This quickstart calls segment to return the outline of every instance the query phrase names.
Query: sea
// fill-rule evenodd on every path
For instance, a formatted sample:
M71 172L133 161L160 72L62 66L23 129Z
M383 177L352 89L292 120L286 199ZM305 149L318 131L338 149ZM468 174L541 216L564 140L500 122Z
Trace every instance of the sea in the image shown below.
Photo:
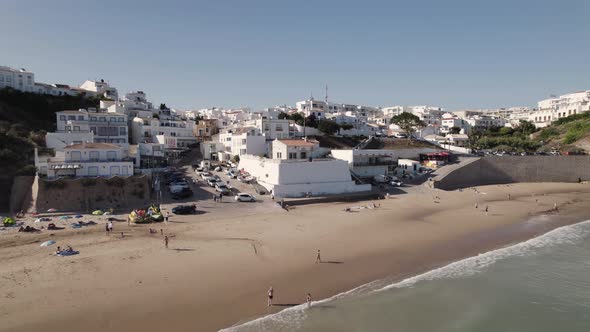
M550 332L563 331L590 332L590 220L584 222L559 228L533 239L449 264L440 268L398 282L376 281L330 298L312 302L311 306L301 305L223 330L229 332L269 331L302 332L320 331L326 332L394 331L398 332L447 331L452 332L473 331L485 332L512 331Z

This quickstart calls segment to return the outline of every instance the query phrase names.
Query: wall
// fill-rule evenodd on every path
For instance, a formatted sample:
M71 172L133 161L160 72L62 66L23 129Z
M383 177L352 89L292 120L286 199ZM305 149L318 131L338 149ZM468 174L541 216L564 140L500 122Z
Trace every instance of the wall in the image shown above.
M53 181L43 179L39 179L38 184L37 195L34 199L35 203L28 211L46 211L52 207L61 211L83 211L90 212L97 209L120 208L128 209L136 207L143 207L150 203L151 194L150 183L150 178L147 176L135 176L124 178L115 177L109 178L67 179L62 179Z
M451 190L473 186L522 182L578 182L578 179L590 180L590 156L519 156L485 157L467 164L435 179L434 187L446 190Z
M17 212L23 209L23 203L31 201L32 190L33 184L35 180L36 176L16 176L12 184L12 188L10 192L10 199L9 210L12 212Z

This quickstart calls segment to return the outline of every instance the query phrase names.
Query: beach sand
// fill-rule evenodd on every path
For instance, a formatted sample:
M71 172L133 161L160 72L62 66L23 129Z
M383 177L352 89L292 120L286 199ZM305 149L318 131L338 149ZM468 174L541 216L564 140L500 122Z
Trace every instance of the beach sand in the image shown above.
M95 218L100 225L80 229L28 234L3 231L0 236L0 331L136 331L214 331L304 302L308 291L316 301L378 279L399 280L463 258L527 239L563 225L590 219L590 184L541 184L498 185L448 192L418 186L390 199L374 201L378 208L368 208L373 202L317 204L297 207L287 212L268 202L252 207L245 204L228 204L228 209L212 206L210 202L197 202L197 206L210 206L205 214L190 216L173 216L170 223L128 226L126 222L115 223L115 233L106 237L104 230L105 217ZM55 240L62 246L70 245L81 252L78 256L55 257L56 245L45 248L38 246L49 238ZM149 234L148 228L163 229L170 238L170 248L165 250L162 235ZM266 306L266 291L271 285L275 289L274 307ZM321 250L323 263L315 264L317 249ZM551 211L556 203L560 211ZM346 207L352 207L352 212L344 212Z

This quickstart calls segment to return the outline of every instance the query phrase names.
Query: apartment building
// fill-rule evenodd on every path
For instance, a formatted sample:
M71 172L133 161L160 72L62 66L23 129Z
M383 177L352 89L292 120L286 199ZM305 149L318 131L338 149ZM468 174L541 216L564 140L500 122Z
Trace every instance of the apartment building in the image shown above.
M0 66L0 89L7 88L12 88L24 92L37 92L35 88L35 80L34 73L23 68L19 69L15 69L8 67L4 66Z

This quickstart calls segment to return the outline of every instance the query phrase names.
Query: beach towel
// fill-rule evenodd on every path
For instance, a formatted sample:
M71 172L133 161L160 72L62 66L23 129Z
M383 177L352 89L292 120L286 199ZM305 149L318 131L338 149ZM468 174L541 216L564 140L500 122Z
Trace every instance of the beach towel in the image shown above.
M79 254L79 251L63 251L56 255L62 257L66 256L70 256Z

